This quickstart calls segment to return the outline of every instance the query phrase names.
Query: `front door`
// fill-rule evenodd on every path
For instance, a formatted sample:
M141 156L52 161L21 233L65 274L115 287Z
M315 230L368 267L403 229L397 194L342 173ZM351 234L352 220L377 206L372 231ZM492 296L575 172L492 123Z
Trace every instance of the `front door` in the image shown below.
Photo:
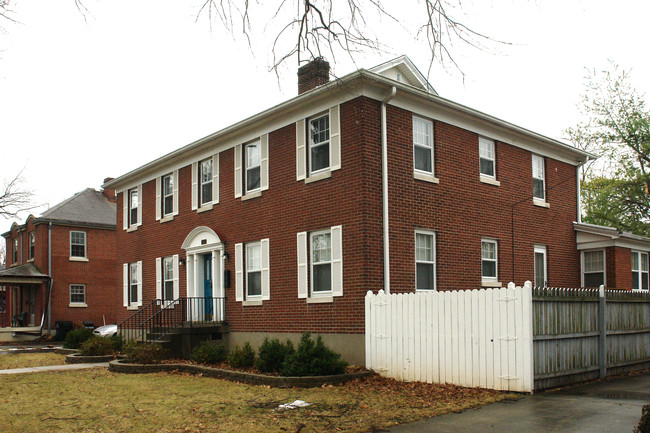
M212 320L213 316L213 304L212 299L213 295L212 288L212 258L211 254L205 254L203 257L204 268L203 269L204 280L203 284L204 292L204 304L206 320Z

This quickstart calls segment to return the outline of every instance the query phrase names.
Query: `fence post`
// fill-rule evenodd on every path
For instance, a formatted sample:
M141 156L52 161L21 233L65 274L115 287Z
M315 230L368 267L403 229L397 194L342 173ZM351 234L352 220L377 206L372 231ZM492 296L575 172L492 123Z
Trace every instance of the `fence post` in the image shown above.
M606 325L606 317L605 313L606 307L605 288L604 285L600 285L599 290L598 318L599 334L599 356L600 378L606 378L607 364L606 339L607 326Z

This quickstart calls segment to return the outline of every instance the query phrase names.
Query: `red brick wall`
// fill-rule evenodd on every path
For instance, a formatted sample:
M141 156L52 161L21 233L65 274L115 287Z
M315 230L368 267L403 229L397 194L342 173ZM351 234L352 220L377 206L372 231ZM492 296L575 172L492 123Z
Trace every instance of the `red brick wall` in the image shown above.
M630 248L618 247L609 247L605 249L606 263L606 282L608 288L632 289L631 253Z
M131 233L117 229L117 241L120 252L117 267L121 276L123 263L143 260L143 304L155 297L155 258L176 254L185 255L180 246L191 230L202 225L212 228L225 243L230 258L226 264L231 273L231 288L226 290L226 315L232 331L352 333L362 333L364 329L364 296L367 291L383 288L380 119L380 104L365 97L341 105L342 169L333 172L331 178L308 184L295 178L295 124L290 124L269 134L269 188L261 197L245 201L234 198L234 153L232 149L220 153L220 202L212 210L199 214L191 210L191 168L187 165L179 170L179 214L172 221L161 224L155 220L155 179L143 184L143 225ZM576 212L576 167L548 159L546 163L549 209L536 207L532 203L531 152L497 143L497 174L501 187L479 183L478 135L439 122L435 123L437 185L413 180L411 113L394 107L388 107L391 246L391 285L394 292L412 291L414 286L414 229L419 228L437 231L438 289L480 288L480 240L482 236L499 238L499 279L505 284L512 280L518 283L533 279L533 244L548 245L548 281L554 285L578 286L579 282L579 262L572 225ZM324 229L339 224L343 225L343 250L344 296L329 304L308 304L297 295L296 232ZM260 307L244 307L234 300L234 243L258 241L263 238L270 238L270 282L271 298ZM180 266L180 295L186 296L186 268ZM515 264L513 272L511 210L514 206ZM122 201L125 194L119 193L117 228L122 228ZM131 314L122 307L118 320Z

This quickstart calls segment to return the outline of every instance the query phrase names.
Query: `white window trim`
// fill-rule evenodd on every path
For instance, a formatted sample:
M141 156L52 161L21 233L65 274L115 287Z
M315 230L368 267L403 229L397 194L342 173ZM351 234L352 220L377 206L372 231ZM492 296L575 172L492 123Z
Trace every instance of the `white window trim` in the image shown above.
M330 278L330 289L327 291L314 292L314 282L313 280L314 272L313 249L313 238L319 235L326 234L330 234L330 260L325 262L320 262L316 265L330 264L330 273L333 273L332 242L333 244L331 229L312 232L309 235L309 268L310 276L309 293L312 298L332 296L333 290L333 283L331 275Z
M234 147L234 188L235 198L239 198L246 200L261 196L262 192L269 189L269 133L262 135L256 139L243 144L239 144ZM246 172L247 158L244 162L243 154L247 146L257 142L260 146L260 187L246 192L246 182L247 184Z
M331 152L330 148L331 142L331 126L328 130L328 139L322 142L315 145L312 140L312 136L309 129L311 122L327 117L328 123L332 123L328 112L318 114L307 119L307 145L308 143L307 152L307 157L309 172L309 177L315 176L321 173L329 172L332 164L331 159ZM328 166L317 170L312 170L312 154L311 150L316 147L320 147L323 146L328 146L328 153L330 153L330 158Z
M543 207L547 202L547 191L546 179L545 159L542 155L532 154L531 164L532 166L532 178L534 179L541 180L543 184L543 198L533 196L533 200L534 204L539 205ZM536 160L540 162L541 166L542 174L542 178L536 176L535 169L535 162Z
M496 180L497 175L496 170L496 141L485 137L479 136L479 172L481 178ZM484 159L491 162L493 167L493 175L486 174L481 172L481 167L480 163L481 159ZM484 143L491 145L493 157L491 158L485 157L481 155L481 144Z
M128 310L135 310L142 305L142 261L123 263L123 305ZM131 266L137 266L136 273L137 283L136 281L138 299L136 303L131 303L130 298L131 281L130 276Z
M28 233L28 262L33 261L34 261L35 252L35 233L36 232L32 231Z
M156 177L156 221L163 223L173 220L174 216L178 215L179 189L179 179L178 170L171 171ZM172 191L171 195L172 199L172 212L165 214L164 211L164 199L170 195L163 196L164 190L164 184L163 179L169 176L172 178Z
M242 155L243 161L243 187L244 196L251 193L260 192L262 183L261 176L262 175L261 170L262 148L261 141L258 139L247 143L243 145L243 149L244 155ZM260 182L259 180L260 185L256 188L248 189L248 177L247 175L249 170L256 169L254 168L259 168ZM248 161L248 148L256 145L258 146L260 159L259 165L249 166Z
M69 239L69 243L70 261L88 261L87 237L87 232L83 231L75 230L71 230L70 232ZM72 237L73 233L83 233L84 237L84 256L73 256L72 253Z
M343 253L343 245L342 226L338 225L326 230L321 230L313 232L297 232L298 291L298 298L302 299L306 299L307 303L312 303L333 302L335 297L340 297L344 295L343 279L343 265L342 261ZM313 275L312 268L312 253L311 242L312 234L327 232L328 230L331 234L331 254L332 290L328 292L318 292L316 296L312 296L312 279L310 275Z
M262 298L261 288L262 258L262 247L261 242L252 242L245 244L245 300L261 300ZM250 295L248 291L249 287L249 274L252 272L260 272L260 295ZM248 265L249 253L249 248L258 246L259 248L260 260L259 269L250 270Z
M134 187L126 189L123 193L123 229L128 232L132 232L136 230L142 223L142 186L141 184ZM138 196L137 213L137 221L132 223L131 218L131 191L135 190Z
M544 260L544 282L546 287L548 284L548 267L547 250L546 246L542 245L534 245L534 261L533 259L534 269L533 281L536 285L536 278L537 272L536 265L535 254L542 253Z
M422 230L415 230L414 235L414 256L415 262L414 266L415 270L415 292L423 292L425 293L433 291L437 291L437 268L436 263L437 259L436 250L436 234L434 231ZM433 264L433 289L417 289L417 264L419 263ZM422 235L432 236L433 240L432 248L433 250L433 261L418 261L417 256L417 234L424 234Z
M490 238L482 238L481 241L481 278L483 287L501 287L502 283L498 281L499 274L498 269L499 261L498 259L499 255L498 240ZM482 244L485 243L491 243L495 245L495 259L484 259L482 253ZM482 265L484 260L487 261L495 261L495 277L487 277L483 275L483 267Z
M606 250L603 248L598 248L596 249L582 250L580 255L581 277L581 286L585 288L585 259L584 255L589 252L602 251L603 253L603 285L607 288L607 259ZM595 272L589 272L592 273L597 273Z
M242 243L235 244L235 295L236 302L242 302L242 306L260 306L265 301L270 300L270 260L269 237L259 241L251 242L246 244ZM259 243L261 248L261 295L257 296L248 296L248 273L245 261L244 253L246 246Z
M641 260L644 254L646 257L646 263L648 263L648 258L650 257L650 253L646 251L635 250L631 250L631 254L637 254L637 262L638 270L634 271L632 267L631 272L637 272L639 280L638 281L638 287L640 288L635 291L645 292L649 291L642 288L642 274L647 274L649 281L649 288L650 290L650 267L647 271L643 271L642 268Z
M332 172L341 169L341 148L340 105L335 105L325 112L318 113L305 119L301 119L296 122L296 180L305 182L306 184L330 178ZM330 134L329 139L329 167L313 172L311 170L311 136L308 132L308 126L310 121L324 116L329 114L329 130Z
M69 307L87 307L87 298L86 285L84 284L70 284L69 287ZM72 288L73 286L78 287L83 287L83 291L84 301L82 302L73 302L72 299Z
M412 157L413 171L414 179L426 181L434 183L439 183L439 181L435 175L435 137L433 121L431 120L414 114L412 117L413 130ZM416 146L418 147L430 149L431 153L431 172L419 169L416 168L415 159L415 150ZM430 135L431 143L431 147L423 146L415 143L414 132L416 120L419 121L424 122Z

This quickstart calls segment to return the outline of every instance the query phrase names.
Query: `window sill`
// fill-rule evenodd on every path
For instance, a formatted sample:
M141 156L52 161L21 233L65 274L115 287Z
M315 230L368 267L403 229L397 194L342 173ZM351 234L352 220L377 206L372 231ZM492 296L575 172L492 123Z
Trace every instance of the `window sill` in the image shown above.
M439 179L432 174L418 172L414 172L412 177L416 180L418 180L436 184L439 184Z
M305 178L305 184L307 184L325 179L331 178L331 170L326 170L328 171L321 172L310 176Z
M415 292L416 293L426 293L437 292L437 289L433 288L434 289L417 289L416 287Z
M550 208L550 204L547 202L546 201L534 198L533 199L533 205L536 206L546 208Z
M70 303L69 306L71 308L87 308L88 306L88 305L84 303L85 304L77 303Z
M164 223L171 221L174 219L174 215L168 215L160 219L160 222L161 224Z
M482 175L480 177L480 182L491 185L495 186L499 186L501 185L500 181L499 181L494 178L489 177Z
M138 310L139 307L137 306L127 306L126 309L130 311L134 311Z
M307 304L331 303L333 303L333 296L318 296L320 297L315 297L307 298Z
M253 199L261 196L262 194L263 193L259 190L251 192L250 192L242 196L241 199L243 201Z
M242 306L261 306L263 305L263 301L261 300L244 300L246 301L242 301Z
M71 257L70 256L69 261L78 262L89 262L89 259L84 257Z
M197 213L201 213L209 211L213 209L213 204L207 204L197 209Z
M481 287L492 288L500 288L502 287L502 283L497 281L487 281L483 280L481 283Z
M128 233L136 231L138 228L138 226L136 225L132 226L131 226L126 230L127 232Z
M27 262L27 263L31 263L34 262L34 258L30 258L32 259L28 259Z

